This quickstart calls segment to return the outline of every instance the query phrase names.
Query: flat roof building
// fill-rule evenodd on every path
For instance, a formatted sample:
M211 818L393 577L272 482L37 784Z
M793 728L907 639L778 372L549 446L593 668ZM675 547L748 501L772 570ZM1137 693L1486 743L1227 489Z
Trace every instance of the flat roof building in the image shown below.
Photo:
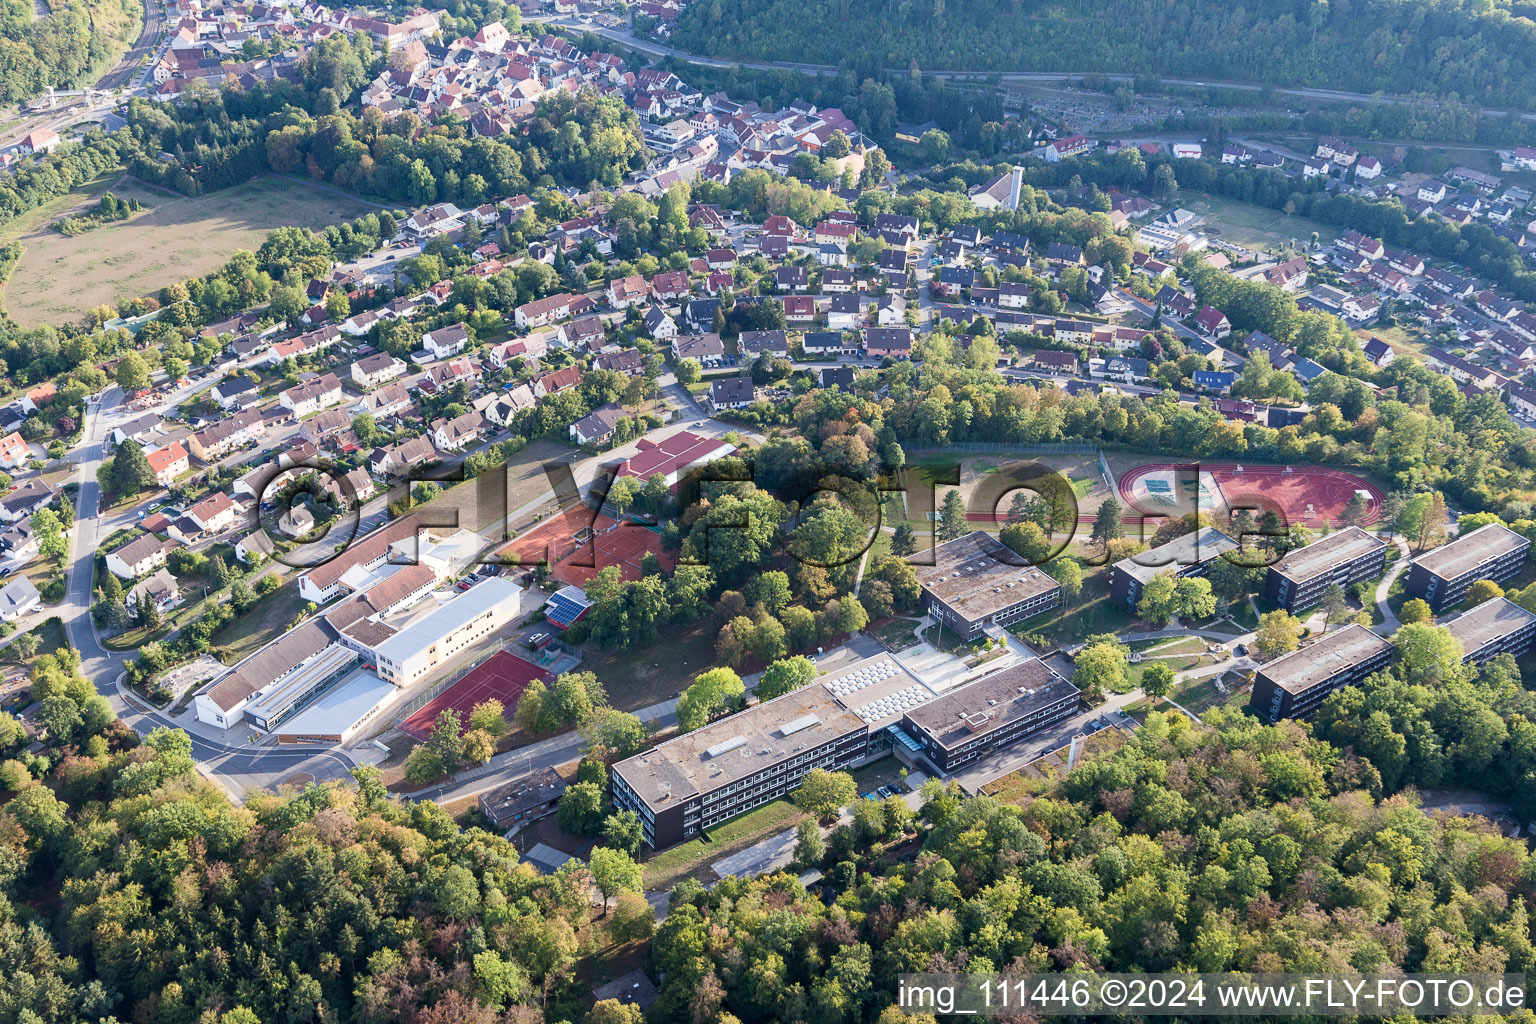
M1111 571L1111 598L1134 613L1145 585L1158 575L1168 572L1179 578L1204 575L1211 561L1227 552L1238 549L1238 544L1215 527L1207 526L1196 531L1182 535L1160 546L1128 557L1114 564Z
M988 625L1003 626L1058 606L1062 597L1059 584L1038 567L1026 564L1023 558L987 533L975 532L937 546L934 566L914 568L923 591L925 607L937 620L965 640L980 638Z
M360 660L357 652L333 643L304 662L278 683L267 689L246 707L244 715L263 731L272 731L315 702L333 685L354 669Z
M1503 597L1483 602L1443 624L1463 647L1463 662L1481 665L1503 652L1519 657L1527 651L1536 635L1536 614Z
M1255 679L1250 705L1260 719L1272 723L1285 719L1304 717L1314 712L1327 696L1339 689L1357 683L1370 674L1385 668L1391 658L1393 647L1389 642L1363 626L1350 624L1260 668Z
M380 713L400 691L370 672L358 671L330 687L274 730L279 743L347 744L360 735L367 726L379 720Z
M277 684L321 653L337 645L337 632L322 620L309 620L275 639L238 663L194 698L194 705L199 721L222 728L229 728L242 720L247 707L260 697L265 689Z
M533 773L506 783L481 794L478 799L479 808L497 829L508 829L542 818L555 810L556 806L569 786L553 767L544 767Z
M1388 547L1386 542L1353 525L1289 553L1268 567L1266 578L1266 598L1290 613L1304 610L1319 603L1328 587L1335 584L1346 587L1356 582L1380 576L1385 570Z
M1486 579L1502 583L1517 574L1530 550L1531 541L1499 523L1490 523L1443 546L1419 555L1413 559L1406 576L1405 591L1411 597L1421 597L1437 612L1460 603L1475 580Z
M613 802L617 808L634 810L640 816L646 843L656 850L692 838L718 823L780 797L794 788L812 769L842 770L862 760L868 751L869 726L821 684L815 683L711 723L613 765L612 777Z
M491 577L482 580L468 590L421 613L372 648L380 677L398 686L412 685L451 660L470 646L508 624L519 612L521 588L505 578Z
M984 753L1010 744L1078 711L1081 702L1079 689L1035 658L963 685L904 713L903 728L922 747L922 755L940 773L951 773L979 759Z

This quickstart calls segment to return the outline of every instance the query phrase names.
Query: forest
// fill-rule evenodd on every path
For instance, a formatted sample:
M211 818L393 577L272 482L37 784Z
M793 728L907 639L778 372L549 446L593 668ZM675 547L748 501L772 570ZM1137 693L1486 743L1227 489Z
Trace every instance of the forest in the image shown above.
M1508 0L1424 0L1409 4L1386 0L1281 0L1252 6L1205 0L1171 4L1148 0L1100 0L1074 3L1015 0L833 0L808 19L792 0L709 0L686 6L671 42L688 51L716 56L851 65L862 79L883 69L1118 72L1342 89L1363 93L1428 94L1530 110L1536 98L1536 22L1514 13Z
M1200 725L1154 711L1134 737L1059 777L1029 780L1002 797L964 798L931 780L916 815L901 800L858 801L852 820L826 833L802 826L793 871L819 867L824 879L809 892L789 873L675 887L659 926L615 844L550 876L535 872L506 841L433 805L389 798L373 768L355 769L353 779L258 797L239 807L195 774L186 734L162 728L142 740L113 719L72 658L40 658L33 685L45 694L50 741L42 754L20 751L27 738L11 716L0 714L0 888L0 1023L153 1021L180 1024L365 1021L410 1024L640 1024L637 1012L590 998L609 951L626 946L661 986L646 1019L659 1024L737 1024L742 1021L894 1024L894 975L908 970L1527 971L1536 965L1527 906L1536 891L1536 863L1522 841L1503 837L1484 819L1425 815L1415 786L1467 784L1488 774L1527 803L1536 765L1531 699L1508 655L1479 670L1462 668L1452 644L1437 643L1326 703L1316 722L1270 725L1218 708ZM601 760L582 767L601 778Z
M49 87L72 88L83 84L88 74L106 71L109 63L139 34L144 12L138 0L59 0L48 5L47 17L38 17L32 0L8 0L0 5L0 103L16 103L38 95Z
M138 178L189 195L205 194L275 172L300 174L369 197L411 207L447 200L468 207L539 186L613 187L642 162L646 153L635 113L616 98L600 97L590 90L543 99L525 131L497 139L474 138L461 118L430 126L411 113L386 118L374 107L358 115L345 107L383 60L364 35L353 43L340 36L313 47L300 63L301 82L261 84L249 90L194 88L176 105L131 99L126 112L127 128L109 135L97 129L0 179L0 222L43 204L114 168L125 167Z

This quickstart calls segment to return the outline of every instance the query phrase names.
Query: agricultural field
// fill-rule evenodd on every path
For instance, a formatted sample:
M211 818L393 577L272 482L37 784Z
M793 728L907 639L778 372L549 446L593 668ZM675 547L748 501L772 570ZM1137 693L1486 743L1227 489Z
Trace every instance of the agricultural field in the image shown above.
M369 205L297 180L269 178L190 199L122 175L102 177L1 227L0 242L19 240L26 248L4 291L5 310L23 327L76 321L88 310L158 291L162 286L215 270L239 249L256 250L274 227L292 225L316 228L358 217L372 209ZM61 217L89 211L109 189L120 199L136 198L149 209L127 220L102 226L73 237L65 237L51 226Z

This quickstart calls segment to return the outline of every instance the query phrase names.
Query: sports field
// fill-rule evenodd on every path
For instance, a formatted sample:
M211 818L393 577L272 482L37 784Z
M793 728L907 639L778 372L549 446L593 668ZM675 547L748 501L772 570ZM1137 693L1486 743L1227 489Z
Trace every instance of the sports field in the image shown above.
M420 741L427 737L438 715L445 709L455 709L466 723L470 711L478 704L492 698L501 701L508 716L513 713L518 699L530 681L537 679L548 685L554 678L547 672L507 651L498 651L400 724L400 730Z
M531 567L543 563L553 565L565 559L597 533L605 532L616 524L613 520L583 505L579 505L547 518L497 551L499 557L513 563Z
M73 192L15 219L0 228L0 242L19 239L26 249L4 290L5 310L23 326L74 322L91 308L158 292L163 286L208 273L224 264L237 249L257 250L271 229L287 225L317 228L362 216L374 207L299 180L267 178L191 199L124 176L98 179ZM65 237L50 226L60 217L94 207L101 195L110 190L120 199L137 198L151 209L126 221L106 225L73 237Z
M1313 466L1281 466L1210 463L1185 466L1157 463L1139 466L1120 474L1117 484L1121 499L1129 510L1155 516L1182 515L1197 511L1225 516L1229 510L1248 509L1257 517L1271 510L1278 511L1284 523L1318 527L1338 524L1346 505L1357 492L1363 492L1368 502L1364 526L1376 522L1384 495L1380 488L1364 478L1342 470Z
M582 586L595 576L600 570L610 566L618 567L624 580L636 581L642 577L642 558L647 552L656 554L662 566L669 570L676 566L676 554L662 551L660 536L654 531L633 523L622 523L596 536L592 543L579 548L554 567L552 574L563 584Z

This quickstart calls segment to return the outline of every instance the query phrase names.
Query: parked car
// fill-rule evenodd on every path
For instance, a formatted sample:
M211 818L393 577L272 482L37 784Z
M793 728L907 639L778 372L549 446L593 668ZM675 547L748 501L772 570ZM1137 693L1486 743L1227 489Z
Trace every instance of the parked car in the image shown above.
M524 638L523 643L531 650L538 650L545 646L553 639L552 634L545 632L540 632L528 635Z

